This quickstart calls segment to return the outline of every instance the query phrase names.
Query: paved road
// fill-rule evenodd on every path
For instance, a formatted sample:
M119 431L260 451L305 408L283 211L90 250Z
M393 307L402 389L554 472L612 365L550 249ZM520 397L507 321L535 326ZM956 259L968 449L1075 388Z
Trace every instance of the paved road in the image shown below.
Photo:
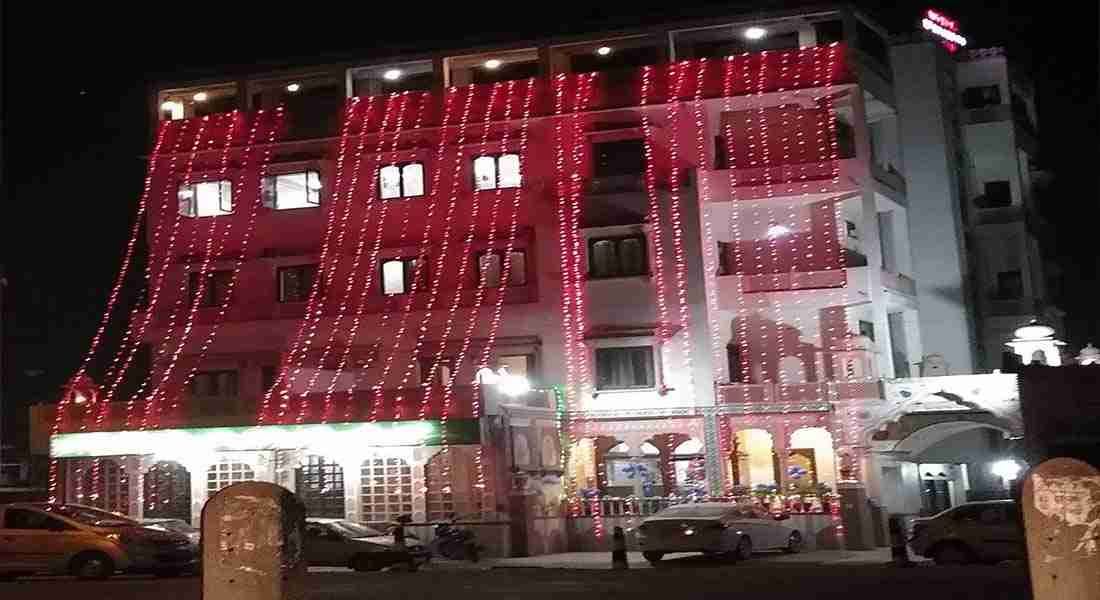
M309 600L359 600L382 598L389 600L433 599L448 600L558 600L583 597L594 600L609 600L614 598L676 600L684 599L853 600L876 598L880 600L1027 600L1031 598L1024 568L1003 566L942 567L926 566L902 570L876 565L839 565L785 564L763 562L734 564L703 560L686 559L669 561L660 568L625 571L591 571L551 569L426 570L416 573L312 573L308 576ZM104 599L117 600L199 600L200 581L196 578L178 579L133 578L118 578L102 582L80 582L66 578L29 579L0 584L0 597L4 600Z

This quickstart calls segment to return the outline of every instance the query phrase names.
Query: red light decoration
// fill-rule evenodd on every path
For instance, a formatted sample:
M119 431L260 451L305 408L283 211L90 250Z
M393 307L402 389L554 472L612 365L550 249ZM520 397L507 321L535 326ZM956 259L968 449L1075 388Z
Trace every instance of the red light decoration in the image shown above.
M653 75L654 67L646 66L642 68L641 103L643 109L641 113L644 138L645 173L644 178L648 201L648 221L651 231L653 254L653 277L655 284L659 335L661 347L670 335L669 316L666 298L663 234L663 227L656 170L655 135L649 111L645 109L653 100L654 86Z
M933 9L927 9L921 22L922 28L941 40L941 44L952 53L956 52L959 48L967 45L967 38L959 34L959 25L956 21Z
M375 219L377 223L373 239L373 244L365 275L365 281L362 285L364 291L371 289L377 259L381 246L385 221L390 203L385 201L375 202L382 160L382 148L385 138L379 134L379 151L375 156L375 163L368 189L367 217L363 221L359 229L359 237L350 271L351 279L345 287L337 313L337 317L327 339L318 365L301 394L296 422L301 424L305 421L310 409L308 398L330 354L338 332L343 324L347 314L352 291L357 284L360 276L360 267L368 238L366 229L372 220L371 211L374 205L379 205ZM397 150L409 105L413 98L407 91L400 94L401 104L398 112L389 153L393 154ZM326 420L331 411L331 394L326 393L321 419ZM335 385L343 369L342 363L332 379L331 386ZM417 103L415 122L420 123L422 105ZM345 346L348 352L355 339L351 337ZM342 249L342 238L338 243L338 247Z

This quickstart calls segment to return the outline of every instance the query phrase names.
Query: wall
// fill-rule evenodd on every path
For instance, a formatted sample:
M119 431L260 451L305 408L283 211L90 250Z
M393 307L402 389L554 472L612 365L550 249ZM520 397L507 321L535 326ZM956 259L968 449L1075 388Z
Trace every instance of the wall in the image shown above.
M963 229L959 207L960 169L954 154L956 141L948 102L954 103L955 90L943 88L953 77L938 45L929 42L895 45L892 50L905 169L909 215L910 241L920 309L921 337L924 353L942 353L955 373L970 373L974 367L975 333L967 306L967 261L962 239Z

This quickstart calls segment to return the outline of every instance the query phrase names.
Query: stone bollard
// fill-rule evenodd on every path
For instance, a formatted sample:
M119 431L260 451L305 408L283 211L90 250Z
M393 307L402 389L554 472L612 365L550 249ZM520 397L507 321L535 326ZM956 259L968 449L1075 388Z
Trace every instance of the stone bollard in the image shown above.
M232 485L216 493L205 505L202 512L202 552L203 558L202 599L207 600L302 600L305 596L304 578L306 571L306 562L303 552L303 536L305 509L300 500L289 491L275 484L263 482L245 482Z
M616 570L623 570L629 568L626 545L625 533L621 526L617 526L613 528L612 545L612 568Z
M892 564L898 567L909 567L913 566L908 553L907 541L904 534L903 517L900 515L890 515L888 522L889 535L891 548Z

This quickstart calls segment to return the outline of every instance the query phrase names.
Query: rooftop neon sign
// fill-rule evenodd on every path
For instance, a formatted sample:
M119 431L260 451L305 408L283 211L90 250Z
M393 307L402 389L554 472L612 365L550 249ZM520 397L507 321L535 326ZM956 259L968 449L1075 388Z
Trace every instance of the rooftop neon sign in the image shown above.
M959 47L963 47L967 45L967 39L959 33L959 29L958 22L933 9L927 9L921 23L924 30L941 39L941 43L951 52L955 52Z

